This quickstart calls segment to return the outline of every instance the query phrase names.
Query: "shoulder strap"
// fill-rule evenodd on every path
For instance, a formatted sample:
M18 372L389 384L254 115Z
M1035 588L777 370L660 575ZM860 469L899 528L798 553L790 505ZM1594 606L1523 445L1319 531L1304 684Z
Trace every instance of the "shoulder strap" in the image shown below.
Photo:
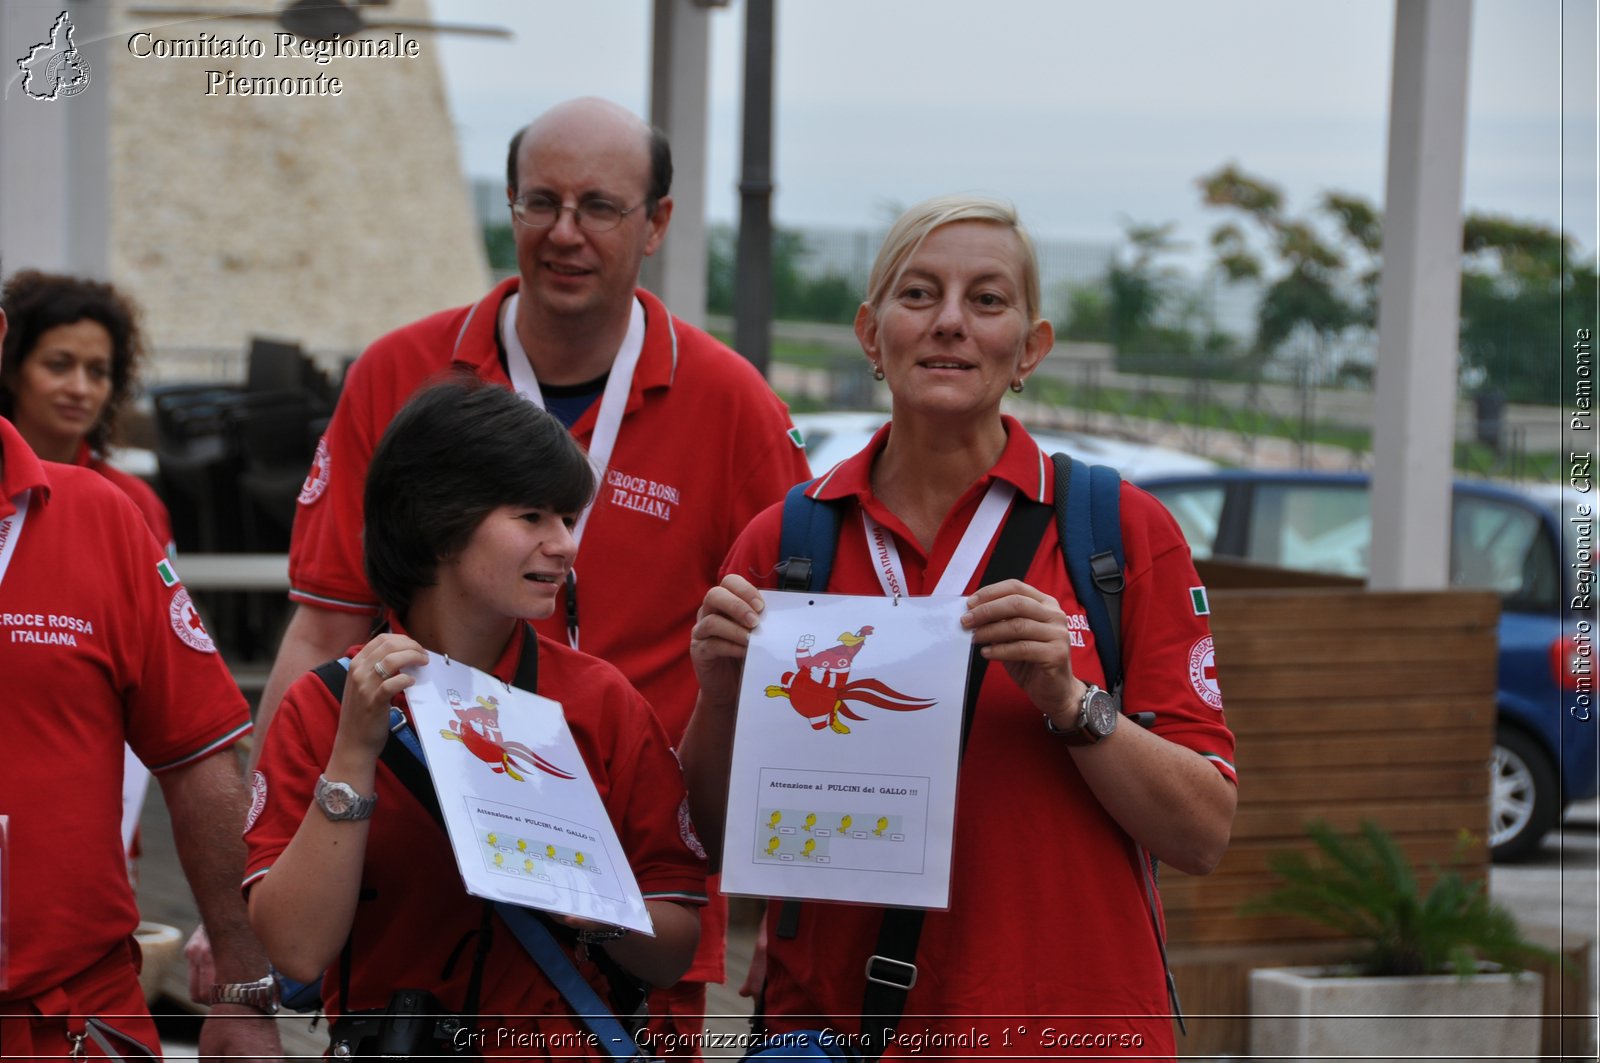
M841 508L837 503L822 501L808 496L806 492L817 482L813 479L796 485L789 490L783 504L779 551L780 590L821 592L826 590L842 522Z
M904 1011L908 994L917 979L916 955L925 915L924 909L886 908L874 953L866 965L867 982L862 1005L862 1059L871 1062L882 1054ZM1024 578L1051 518L1050 508L1018 496L1014 501L979 584L986 585L1012 578ZM963 711L961 750L963 756L975 717L975 708L989 662L974 647L970 652L967 688Z
M1120 695L1123 679L1120 651L1121 595L1125 587L1125 558L1120 522L1121 477L1111 466L1091 465L1059 453L1052 456L1056 471L1054 501L1059 537L1071 581L1092 629L1108 689ZM1142 886L1151 917L1175 1019L1182 1033L1187 1031L1167 951L1156 900L1158 890L1155 859L1136 845L1135 857L1142 871ZM1144 713L1132 717L1147 727L1154 714Z
M1120 475L1109 466L1089 466L1081 460L1060 453L1051 456L1056 469L1054 501L1059 537L1071 582L1092 630L1108 689L1116 693L1122 684L1120 649L1121 594L1125 586L1123 550L1120 521Z

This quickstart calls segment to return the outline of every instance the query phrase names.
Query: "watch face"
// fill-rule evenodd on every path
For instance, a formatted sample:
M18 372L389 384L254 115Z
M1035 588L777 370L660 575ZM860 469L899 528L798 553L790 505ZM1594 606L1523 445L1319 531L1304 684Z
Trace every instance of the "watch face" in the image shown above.
M344 783L323 781L319 786L316 796L318 804L330 815L337 816L348 814L356 805L359 798L353 788Z
M1109 734L1115 727L1117 711L1115 699L1109 692L1096 688L1087 697L1085 707L1086 713L1085 728L1102 737Z

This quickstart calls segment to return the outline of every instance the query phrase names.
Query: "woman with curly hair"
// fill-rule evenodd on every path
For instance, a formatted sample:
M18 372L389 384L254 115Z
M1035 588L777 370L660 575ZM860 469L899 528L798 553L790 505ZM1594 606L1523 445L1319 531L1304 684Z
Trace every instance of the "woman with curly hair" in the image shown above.
M108 283L28 269L13 275L0 292L0 304L10 322L0 361L0 414L11 421L32 449L44 460L87 466L117 485L138 507L156 538L170 549L172 534L169 514L157 494L141 480L112 466L106 459L120 413L134 391L144 352L135 305Z

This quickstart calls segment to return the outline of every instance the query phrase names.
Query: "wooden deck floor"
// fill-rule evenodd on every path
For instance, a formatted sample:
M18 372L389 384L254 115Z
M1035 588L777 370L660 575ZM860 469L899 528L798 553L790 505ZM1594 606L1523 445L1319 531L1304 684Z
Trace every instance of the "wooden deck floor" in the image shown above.
M140 866L138 898L143 919L178 926L186 938L199 922L196 908L176 856L169 819L158 788L153 786L143 814L141 835L144 853ZM754 939L754 925L747 917L730 929L728 959L731 985L713 985L708 992L707 1029L718 1034L745 1032L751 1003L735 991L749 965ZM166 972L162 984L164 996L157 1010L170 1012L173 1016L162 1020L164 1040L171 1058L180 1059L193 1054L194 1022L184 1022L181 1015L205 1010L188 999L186 967L179 961ZM320 1057L327 1046L326 1023L319 1023L312 1029L309 1016L285 1014L277 1020L286 1054L292 1057Z

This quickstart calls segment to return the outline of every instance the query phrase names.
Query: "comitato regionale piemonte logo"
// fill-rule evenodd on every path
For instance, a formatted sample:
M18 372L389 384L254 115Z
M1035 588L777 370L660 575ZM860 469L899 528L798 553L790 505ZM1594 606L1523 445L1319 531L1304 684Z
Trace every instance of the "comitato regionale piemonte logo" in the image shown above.
M48 40L31 47L26 55L16 61L22 73L21 87L28 97L35 100L51 101L80 94L90 83L90 66L74 42L75 28L67 12L63 11L51 27Z

